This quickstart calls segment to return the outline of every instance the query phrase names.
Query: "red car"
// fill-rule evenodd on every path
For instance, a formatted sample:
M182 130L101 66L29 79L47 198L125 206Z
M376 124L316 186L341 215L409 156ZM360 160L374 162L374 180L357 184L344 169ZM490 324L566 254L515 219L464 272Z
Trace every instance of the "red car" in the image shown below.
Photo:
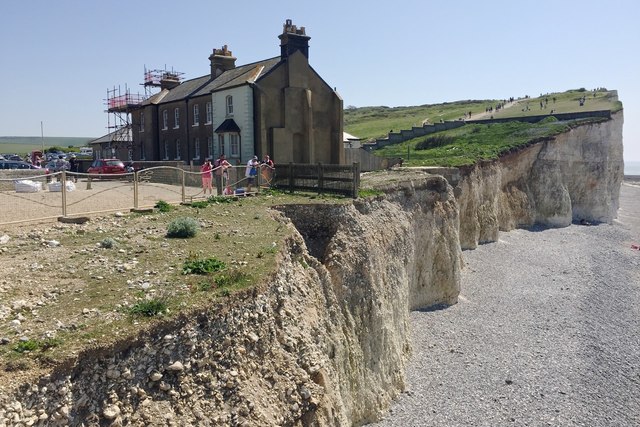
M122 174L126 172L124 163L118 159L98 159L93 162L87 171L90 174Z

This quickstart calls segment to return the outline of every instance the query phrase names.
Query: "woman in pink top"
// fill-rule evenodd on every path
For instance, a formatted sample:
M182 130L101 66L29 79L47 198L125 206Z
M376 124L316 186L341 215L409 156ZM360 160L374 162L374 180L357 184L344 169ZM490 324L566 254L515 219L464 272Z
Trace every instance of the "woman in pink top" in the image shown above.
M213 166L208 158L201 167L202 185L205 196L208 190L210 195L212 192L212 172Z

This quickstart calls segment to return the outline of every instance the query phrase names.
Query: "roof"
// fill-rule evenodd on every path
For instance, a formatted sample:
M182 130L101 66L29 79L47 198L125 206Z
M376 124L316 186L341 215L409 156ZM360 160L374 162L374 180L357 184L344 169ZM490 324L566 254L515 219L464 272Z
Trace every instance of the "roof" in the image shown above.
M354 141L360 141L361 139L361 138L354 136L346 132L343 132L343 142Z
M280 56L236 67L226 71L214 79L208 74L204 76L185 81L179 85L171 89L165 89L144 101L141 105L160 104L167 103L189 98L208 95L212 92L227 89L246 84L252 83L273 69L281 60Z
M89 144L98 144L110 142L115 141L131 141L133 140L132 136L131 127L130 125L123 127L96 139L89 141Z
M239 127L233 119L225 119L221 124L215 131L215 133L224 133L233 132L237 133L241 132Z
M242 85L252 83L275 67L281 61L280 56L236 67L226 71L216 78L210 81L207 85L202 87L198 92L192 95L195 96L205 95L211 92L223 90Z

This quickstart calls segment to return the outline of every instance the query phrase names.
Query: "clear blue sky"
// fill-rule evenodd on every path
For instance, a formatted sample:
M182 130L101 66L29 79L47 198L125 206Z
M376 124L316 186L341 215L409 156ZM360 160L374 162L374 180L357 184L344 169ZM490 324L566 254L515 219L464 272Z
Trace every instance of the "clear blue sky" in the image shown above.
M42 120L45 136L101 136L107 132L107 114L103 112L107 89L128 85L134 93L141 92L144 68L168 68L183 72L186 79L208 74L211 49L227 44L240 65L279 55L279 39L284 20L290 17L297 26L305 26L310 37L310 63L329 84L336 87L348 106L432 104L467 99L497 99L579 88L604 87L617 90L624 105L624 131L625 159L640 161L640 4L637 0L452 1L399 0L383 2L337 0L313 1L262 1L214 2L210 0L180 1L5 0L2 5L0 82L2 97L0 105L0 136L39 136Z

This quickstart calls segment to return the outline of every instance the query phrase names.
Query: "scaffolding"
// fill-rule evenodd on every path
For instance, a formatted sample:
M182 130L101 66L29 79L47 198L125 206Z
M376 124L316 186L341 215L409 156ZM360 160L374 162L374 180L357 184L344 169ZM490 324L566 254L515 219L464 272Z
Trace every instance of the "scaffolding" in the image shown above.
M107 131L111 137L107 147L103 147L111 150L111 156L115 156L116 152L120 149L126 148L128 153L128 160L133 160L133 139L131 133L131 125L132 121L131 112L139 108L145 99L143 95L130 93L129 87L125 86L123 90L120 86L107 90L107 95L106 102L108 117Z
M166 86L171 86L174 84L179 84L182 80L184 73L173 70L167 70L165 65L165 69L156 69L150 70L145 67L144 74L144 81L142 85L145 89L145 97L149 97L155 94L158 88Z

